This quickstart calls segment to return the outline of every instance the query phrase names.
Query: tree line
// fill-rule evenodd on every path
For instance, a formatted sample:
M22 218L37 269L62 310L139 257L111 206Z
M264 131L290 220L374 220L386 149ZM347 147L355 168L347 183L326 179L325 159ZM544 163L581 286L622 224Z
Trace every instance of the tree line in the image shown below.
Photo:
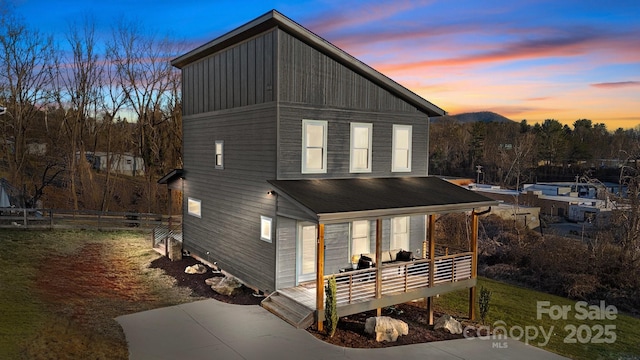
M181 142L180 74L168 61L184 50L166 38L151 35L132 21L122 20L115 23L109 35L98 36L94 20L87 19L69 24L64 38L55 38L28 26L23 19L6 9L0 15L0 104L7 110L0 118L0 126L3 135L0 139L0 174L20 189L23 206L35 205L49 185L55 184L65 191L66 205L75 209L83 207L109 211L120 187L126 186L107 170L98 180L86 157L87 152L102 151L115 154L131 154L142 158L145 166L145 183L139 191L138 205L145 203L143 211L157 211L155 181L166 172L182 165ZM107 168L113 166L111 158L107 158ZM38 151L38 146L45 147L46 151Z
M640 126L630 129L619 128L610 132L603 123L594 123L588 119L577 119L571 127L553 119L531 125L525 119L520 122L484 122L462 123L449 119L430 124L430 174L467 177L483 183L500 185L507 188L519 188L523 183L539 181L574 181L576 176L595 177L603 181L619 181L621 167L631 164L635 167L635 160L640 159Z
M97 35L95 21L88 19L69 24L64 38L55 38L29 26L18 16L5 9L0 14L0 104L8 110L0 117L0 177L5 177L21 191L22 206L35 206L42 197L52 197L51 184L64 202L46 205L78 209L142 211L151 212L164 210L166 203L156 187L156 180L173 169L182 167L182 133L180 72L170 65L170 59L185 51L179 44L146 31L133 21L122 20L114 22L110 33ZM476 178L481 182L515 188L526 182L549 179L571 179L586 172L616 172L616 161L623 163L640 155L640 128L609 131L604 124L594 124L588 119L577 120L572 128L552 119L531 126L527 121L500 123L459 123L450 119L433 123L430 128L430 174ZM108 171L99 174L92 170L85 154L99 151L114 154L129 154L143 158L145 168L144 179L123 178ZM40 144L45 144L47 151L36 151ZM112 167L111 158L107 158L107 167Z

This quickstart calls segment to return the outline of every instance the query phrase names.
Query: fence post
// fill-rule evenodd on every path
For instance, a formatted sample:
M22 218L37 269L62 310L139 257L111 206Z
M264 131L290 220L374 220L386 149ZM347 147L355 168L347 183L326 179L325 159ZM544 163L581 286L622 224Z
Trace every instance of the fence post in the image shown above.
M53 209L49 209L49 214L50 230L54 229L53 228Z
M27 208L23 208L23 223L25 230L27 227Z

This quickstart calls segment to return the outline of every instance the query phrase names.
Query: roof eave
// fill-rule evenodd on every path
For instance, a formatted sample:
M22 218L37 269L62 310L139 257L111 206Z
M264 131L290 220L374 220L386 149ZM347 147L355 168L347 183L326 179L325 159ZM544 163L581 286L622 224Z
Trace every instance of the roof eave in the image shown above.
M498 201L481 202L457 204L448 204L416 207L385 209L378 209L362 211L317 214L319 223L327 224L334 223L340 223L348 221L352 221L372 219L383 217L410 216L413 215L442 214L455 212L470 211L474 209L490 207L498 204Z

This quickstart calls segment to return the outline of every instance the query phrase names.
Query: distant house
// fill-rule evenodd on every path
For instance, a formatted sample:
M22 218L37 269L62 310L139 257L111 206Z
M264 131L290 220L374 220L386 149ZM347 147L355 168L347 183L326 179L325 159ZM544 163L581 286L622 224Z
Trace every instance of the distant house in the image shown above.
M475 298L478 212L498 202L442 179L428 176L428 148L429 118L445 115L445 111L395 82L274 10L171 61L182 70L184 169L170 173L160 181L184 192L183 248L204 261L215 265L269 296L262 305L298 327L305 327L314 321L322 328L325 283L330 276L338 278L338 312L342 316L422 298L429 298L451 291L470 288L470 312ZM436 215L453 212L468 213L475 226L470 248L446 255L437 247L434 232Z
M145 172L144 160L140 156L135 156L129 153L118 153L96 152L85 152L86 159L91 163L93 168L97 170L133 176L142 176Z

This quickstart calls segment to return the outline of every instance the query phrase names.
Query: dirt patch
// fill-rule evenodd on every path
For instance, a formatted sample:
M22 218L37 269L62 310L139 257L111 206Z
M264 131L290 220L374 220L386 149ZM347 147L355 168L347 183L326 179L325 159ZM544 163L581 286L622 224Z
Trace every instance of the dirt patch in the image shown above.
M463 335L458 335L450 334L442 330L434 330L432 325L428 325L428 312L425 307L423 301L415 302L397 305L383 309L382 315L391 317L395 319L402 320L408 324L409 331L408 335L403 336L399 336L396 342L378 342L364 331L366 319L370 317L376 316L376 311L370 311L340 318L335 335L330 337L323 333L319 333L312 329L307 329L311 334L324 341L335 345L356 348L378 348L446 340L457 339L463 338ZM443 314L438 313L434 313L434 320ZM466 322L457 319L463 323L463 328Z
M129 262L122 258L108 256L104 243L88 243L74 254L61 256L51 256L40 270L40 275L37 280L37 287L42 296L59 311L71 312L71 319L75 322L86 323L92 315L90 309L97 301L136 302L151 302L155 300L149 293L143 283L138 281L138 277Z

